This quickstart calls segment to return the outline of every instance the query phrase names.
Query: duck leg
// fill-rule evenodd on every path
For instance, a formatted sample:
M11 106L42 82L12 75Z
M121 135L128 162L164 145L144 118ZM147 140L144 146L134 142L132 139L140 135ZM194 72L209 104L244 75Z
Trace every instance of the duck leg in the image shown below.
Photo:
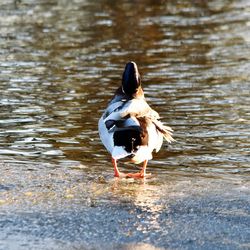
M114 175L115 177L119 177L124 178L122 177L129 178L145 178L151 176L151 173L146 174L146 169L148 161L149 160L145 160L143 163L143 165L141 171L137 173L129 173L125 174L120 172L117 166L117 160L113 158L112 159L112 163L114 167Z
M112 157L112 163L114 167L114 177L118 177L123 178L127 177L127 174L121 173L118 168L117 165L117 160Z
M138 173L129 173L125 176L128 178L145 178L150 176L151 174L152 173L147 174L146 172L146 168L147 166L148 160L145 160L143 163L143 165L141 171Z
M114 176L116 177L120 177L120 173L117 166L117 163L116 158L115 160L112 156L112 163L114 167Z

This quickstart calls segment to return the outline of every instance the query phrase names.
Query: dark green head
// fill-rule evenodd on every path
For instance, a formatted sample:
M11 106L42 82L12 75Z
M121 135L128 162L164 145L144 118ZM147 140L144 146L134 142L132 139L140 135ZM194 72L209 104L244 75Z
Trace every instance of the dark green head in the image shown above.
M132 95L135 94L141 85L141 81L140 74L139 74L137 66L135 62L130 62L126 64L122 79L122 88L124 93L128 95Z

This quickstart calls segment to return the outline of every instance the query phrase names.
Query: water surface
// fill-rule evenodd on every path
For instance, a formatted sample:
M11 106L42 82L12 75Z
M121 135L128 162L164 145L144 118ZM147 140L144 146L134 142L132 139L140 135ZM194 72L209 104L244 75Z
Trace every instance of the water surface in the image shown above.
M5 0L0 2L0 150L1 164L0 197L1 211L21 211L25 213L29 209L41 212L62 209L62 214L84 207L93 208L97 202L108 214L115 212L106 208L107 204L130 204L132 211L142 207L148 211L150 222L144 232L150 233L157 228L166 227L162 217L167 206L181 197L190 198L196 205L202 202L191 199L197 195L209 197L206 201L222 195L226 209L231 196L249 202L250 122L250 62L250 4L247 0L199 1L128 1L116 2L107 0L97 1L37 1L23 0L17 1ZM145 183L126 181L116 185L109 156L99 140L96 123L120 82L124 66L129 59L137 62L142 78L146 97L151 106L160 113L163 121L174 129L175 142L170 145L164 144L161 150L147 166L154 178ZM171 240L154 244L154 237L143 238L143 229L130 240L129 228L125 234L130 242L145 242L157 247L175 247ZM120 165L121 171L135 171L134 167L130 165ZM241 240L235 245L234 238L230 246L245 246ZM143 228L140 219L136 228ZM189 193L196 188L197 192L193 196ZM55 232L52 238L60 238ZM161 238L167 235L155 233ZM91 242L87 236L83 242ZM249 222L249 208L246 213ZM65 231L62 238L67 240ZM53 241L53 246L61 245ZM120 242L127 242L121 237ZM1 225L6 226L4 219Z

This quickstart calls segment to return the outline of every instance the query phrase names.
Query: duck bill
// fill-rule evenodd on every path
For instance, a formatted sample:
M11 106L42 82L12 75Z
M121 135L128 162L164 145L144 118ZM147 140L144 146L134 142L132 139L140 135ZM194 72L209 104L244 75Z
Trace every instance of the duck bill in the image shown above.
M139 72L137 66L135 62L130 62L126 64L122 79L122 88L124 93L130 96L134 95L138 90L141 85L141 81Z

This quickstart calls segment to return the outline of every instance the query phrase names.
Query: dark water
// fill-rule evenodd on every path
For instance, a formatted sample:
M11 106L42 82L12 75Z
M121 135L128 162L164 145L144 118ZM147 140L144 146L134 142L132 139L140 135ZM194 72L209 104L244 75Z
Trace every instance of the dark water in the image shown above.
M250 2L246 0L180 1L119 1L103 0L99 1L1 0L0 5L0 151L1 167L0 190L0 211L6 217L6 211L36 211L48 213L59 209L65 218L69 218L66 211L100 206L108 218L114 211L106 205L111 203L118 209L121 204L126 204L132 212L143 208L149 215L140 221L140 213L134 216L139 219L134 239L130 223L122 234L125 238L117 238L120 243L146 243L151 245L139 245L138 248L166 247L175 248L205 246L211 240L205 237L215 230L212 225L203 235L190 236L184 243L173 236L159 233L164 226L164 213L171 217L168 206L185 198L199 196L201 200L192 199L181 205L189 211L190 206L195 208L204 202L211 211L218 209L215 200L224 203L218 213L245 215L244 220L249 220L249 209L245 203L249 201L250 157ZM165 123L173 128L176 141L169 147L166 143L148 167L155 177L146 182L123 181L116 183L112 176L113 170L108 155L100 142L97 130L97 122L113 93L119 85L125 63L130 60L137 62L140 71L147 100L160 114ZM9 228L1 238L10 249L21 245L12 245L14 234L24 241L24 249L35 241L41 248L47 247L46 243L39 245L37 237L44 236L54 248L63 246L57 240L90 242L102 233L92 227L93 235L72 239L62 228L62 235L55 230L63 225L54 223L54 231L46 226L45 233L39 226L32 240L26 235L32 235L28 229L22 231L23 221L31 223L20 215L21 221L6 225L9 217L0 221L2 227ZM224 232L217 244L224 240L232 249L249 247L249 240L234 239L228 242L227 235L238 235L238 233ZM244 230L245 239L249 238L249 230L239 223L224 226L236 227L240 236ZM229 206L232 196L244 203L233 208ZM50 216L32 215L41 220L52 220ZM178 222L173 218L173 225L182 225L188 217ZM133 170L133 166L120 166L123 171ZM94 213L91 209L82 213L87 217ZM158 236L167 240L153 244ZM74 231L78 219L69 226ZM110 245L117 240L107 237ZM153 230L156 236L148 236ZM177 208L177 215L182 213Z

